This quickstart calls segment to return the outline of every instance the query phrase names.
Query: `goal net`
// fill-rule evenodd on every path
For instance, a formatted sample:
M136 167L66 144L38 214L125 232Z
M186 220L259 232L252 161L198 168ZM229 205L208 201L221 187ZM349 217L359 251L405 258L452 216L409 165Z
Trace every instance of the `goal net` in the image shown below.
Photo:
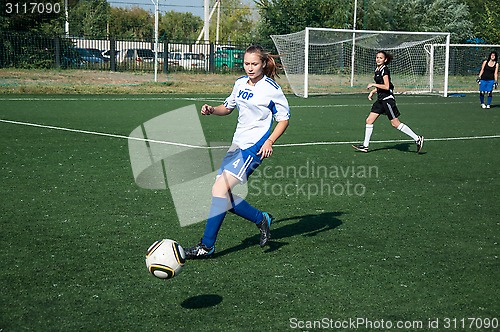
M487 59L491 51L495 51L500 54L500 45L476 44L449 44L449 63L448 86L448 93L458 93L474 91L478 90L476 79L480 71L483 61ZM447 44L434 44L429 45L431 52L440 53L446 48ZM436 69L436 75L440 75L439 69Z
M373 81L376 51L385 50L392 54L394 58L390 65L391 78L395 86L395 93L441 93L446 96L447 92L447 63L448 47L432 48L432 44L440 44L449 45L449 33L378 31L335 29L317 28L307 28L303 31L284 35L272 35L271 37L280 55L286 76L293 91L297 96L306 97L313 95L365 92L367 84Z

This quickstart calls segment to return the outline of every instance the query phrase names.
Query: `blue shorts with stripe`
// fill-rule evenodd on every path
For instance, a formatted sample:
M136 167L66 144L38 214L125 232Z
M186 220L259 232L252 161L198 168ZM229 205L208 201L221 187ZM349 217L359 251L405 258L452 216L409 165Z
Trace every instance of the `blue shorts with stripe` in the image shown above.
M482 92L492 92L493 90L494 82L496 81L492 80L480 80L479 91Z
M226 156L223 158L221 166L218 171L218 175L221 175L223 171L227 171L237 178L240 182L245 183L249 177L253 172L262 162L260 157L256 155L252 148L242 150L238 148L233 150L231 149L227 152Z
M400 113L396 105L395 99L393 98L385 98L387 99L380 100L376 100L372 106L371 111L371 112L376 113L381 115L384 114L391 120L399 117Z

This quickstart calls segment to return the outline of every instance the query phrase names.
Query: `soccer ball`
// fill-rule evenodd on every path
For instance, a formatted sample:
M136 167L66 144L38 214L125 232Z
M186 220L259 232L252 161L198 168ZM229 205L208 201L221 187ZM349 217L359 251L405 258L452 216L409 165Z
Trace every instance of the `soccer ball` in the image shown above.
M176 241L168 239L155 241L148 249L146 255L146 265L150 273L156 277L162 279L170 279L180 273L185 262L185 253L183 249Z

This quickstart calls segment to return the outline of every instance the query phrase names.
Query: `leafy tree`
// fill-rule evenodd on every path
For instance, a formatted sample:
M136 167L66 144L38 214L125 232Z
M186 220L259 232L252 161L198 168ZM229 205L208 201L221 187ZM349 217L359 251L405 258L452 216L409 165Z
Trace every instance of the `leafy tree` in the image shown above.
M472 22L474 22L472 29L472 37L481 39L490 44L500 44L500 12L498 4L493 1L487 0L465 0L470 9L470 17Z
M102 37L107 36L107 24L110 18L110 4L105 0L80 0L69 13L70 31L70 35L77 36Z
M369 1L365 0L358 3L358 11L356 27L371 30L424 31L451 32L455 41L464 40L471 36L472 24L467 6L463 0L383 0ZM285 34L300 31L307 27L352 28L353 8L354 1L338 0L258 0L257 5L263 22L259 25L259 33L264 40L271 34Z
M169 11L162 15L159 24L159 35L164 39L180 42L185 41L195 41L203 27L203 21L199 16L195 16L191 13L181 13L173 11Z
M272 42L268 35L277 34L286 34L300 31L307 27L348 28L352 28L353 6L353 2L349 0L257 0L256 5L262 18L256 29L256 34L259 35L259 43L267 47L272 47Z
M120 38L129 39L133 38L140 39L152 39L154 35L154 19L150 12L147 11L138 7L134 7L130 9L120 8L111 8L109 31L110 35L116 38Z
M10 1L2 0L0 3L0 27L3 31L20 32L30 32L39 34L44 31L46 26L60 27L59 22L64 13L64 9L61 5L61 11L59 12L52 11L51 13L40 13L35 9L33 13L31 9L32 4L28 0L26 3L26 13L24 12L24 8L22 5L26 2L16 1ZM16 14L16 7L13 8L13 13L10 14L5 12L7 3L16 4L22 4L17 8L20 12ZM50 34L55 34L54 31L50 31ZM49 2L52 4L57 2Z
M221 15L219 33L219 43L224 44L227 40L227 42L239 44L245 44L250 42L252 38L252 31L255 25L255 21L252 15L251 8L247 5L242 5L241 1L235 0L221 0ZM216 38L216 14L214 14L211 22L210 31L211 41L214 42Z

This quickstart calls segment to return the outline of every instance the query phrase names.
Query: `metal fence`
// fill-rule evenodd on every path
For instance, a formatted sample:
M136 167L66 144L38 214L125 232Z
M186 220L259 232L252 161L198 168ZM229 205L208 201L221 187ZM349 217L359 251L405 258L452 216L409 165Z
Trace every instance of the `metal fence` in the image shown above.
M156 46L154 42L141 40L118 40L113 38L103 39L67 37L51 37L29 33L0 32L0 68L34 68L47 69L52 68L65 69L69 68L76 69L106 70L113 71L153 71L157 60L159 70L165 73L174 71L207 72L243 71L243 62L244 46L238 45L223 45L190 43L162 42Z

